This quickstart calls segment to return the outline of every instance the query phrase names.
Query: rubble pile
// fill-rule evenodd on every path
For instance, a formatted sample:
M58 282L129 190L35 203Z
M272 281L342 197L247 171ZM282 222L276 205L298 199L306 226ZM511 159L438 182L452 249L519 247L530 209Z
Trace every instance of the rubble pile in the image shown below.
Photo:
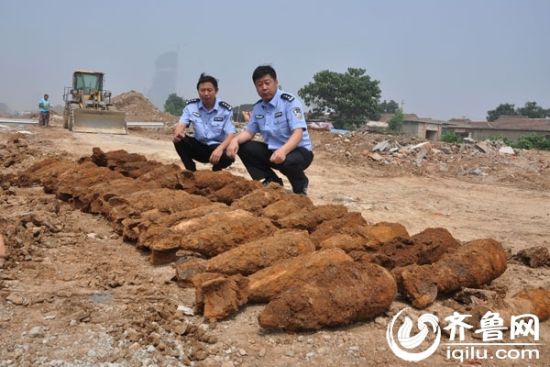
M312 135L314 139L316 152L343 163L355 166L369 166L381 171L386 175L397 175L409 172L418 175L436 175L446 177L456 177L469 181L496 182L506 184L520 184L530 188L550 189L550 155L512 148L499 141L486 141L457 144L447 143L439 141L424 141L414 137L397 135L391 136L358 131L342 135L313 131Z
M156 122L176 122L177 117L161 111L150 102L144 95L136 91L132 90L118 95L112 98L112 102L116 109L125 112L127 121L143 121L147 122L151 121Z
M500 244L490 239L473 241L463 245L443 229L428 229L412 236L398 223L369 223L362 216L340 205L315 205L306 197L288 193L278 186L263 187L258 183L223 172L198 171L193 173L180 171L176 166L164 165L124 151L104 152L94 147L93 154L76 162L57 157L41 160L19 174L3 178L20 186L40 185L47 192L83 211L104 216L124 239L149 252L152 264L176 262L176 278L179 285L195 287L197 309L208 319L218 320L233 314L249 302L268 302L259 319L261 327L290 330L312 330L372 319L388 310L399 289L416 307L425 307L440 294L456 291L464 287L479 287L500 276L506 268L506 256Z

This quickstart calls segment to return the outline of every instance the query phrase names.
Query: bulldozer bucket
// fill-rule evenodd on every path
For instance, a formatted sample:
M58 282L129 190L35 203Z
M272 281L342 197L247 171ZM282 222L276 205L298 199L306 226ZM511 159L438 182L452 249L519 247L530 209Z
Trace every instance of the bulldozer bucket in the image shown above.
M120 111L87 110L79 109L72 110L74 114L71 126L68 128L74 132L100 133L113 134L127 134L127 127L125 119L125 113Z

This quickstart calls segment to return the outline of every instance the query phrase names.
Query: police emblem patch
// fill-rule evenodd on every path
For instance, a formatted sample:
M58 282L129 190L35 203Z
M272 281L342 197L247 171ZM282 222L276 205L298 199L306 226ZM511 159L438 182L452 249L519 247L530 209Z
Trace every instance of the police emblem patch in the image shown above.
M303 119L303 115L301 109L298 107L292 109L292 112L297 119L301 120Z

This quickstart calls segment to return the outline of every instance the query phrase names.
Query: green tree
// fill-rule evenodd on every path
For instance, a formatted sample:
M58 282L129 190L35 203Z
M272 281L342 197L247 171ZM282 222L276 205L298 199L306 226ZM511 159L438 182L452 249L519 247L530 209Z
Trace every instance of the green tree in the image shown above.
M505 103L504 104L500 104L496 109L488 111L487 114L487 120L490 121L495 121L499 117L503 115L518 115L513 104Z
M334 126L340 128L353 128L363 123L368 119L373 119L376 115L381 92L379 86L379 81L371 79L366 73L366 69L356 68L348 68L345 73L339 73L326 70L316 73L313 77L313 82L311 82L299 90L298 94L304 101L307 106L311 107L313 113L329 112L334 119Z
M396 113L399 109L399 105L396 101L392 100L388 101L384 100L379 106L379 112L382 113Z
M544 118L546 115L546 110L540 106L538 106L536 102L526 102L524 106L525 107L518 108L517 111L519 115L526 116L530 118Z
M186 104L185 100L181 97L180 97L175 93L171 93L173 94L170 94L165 102L164 107L164 111L171 114L175 116L180 116L182 113L182 111Z
M400 132L403 124L403 114L400 108L394 114L390 120L388 122L388 128L392 131L396 132Z

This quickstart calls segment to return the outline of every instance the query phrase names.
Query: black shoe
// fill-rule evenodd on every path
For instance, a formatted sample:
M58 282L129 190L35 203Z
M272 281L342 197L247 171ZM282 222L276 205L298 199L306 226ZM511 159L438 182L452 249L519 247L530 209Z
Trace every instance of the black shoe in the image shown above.
M267 186L271 183L274 183L280 185L278 186L283 186L283 180L280 178L276 176L274 177L269 177L265 178L262 182L263 186Z
M307 196L307 193L309 181L307 177L306 176L305 180L301 186L302 187L298 187L294 190L294 193Z

